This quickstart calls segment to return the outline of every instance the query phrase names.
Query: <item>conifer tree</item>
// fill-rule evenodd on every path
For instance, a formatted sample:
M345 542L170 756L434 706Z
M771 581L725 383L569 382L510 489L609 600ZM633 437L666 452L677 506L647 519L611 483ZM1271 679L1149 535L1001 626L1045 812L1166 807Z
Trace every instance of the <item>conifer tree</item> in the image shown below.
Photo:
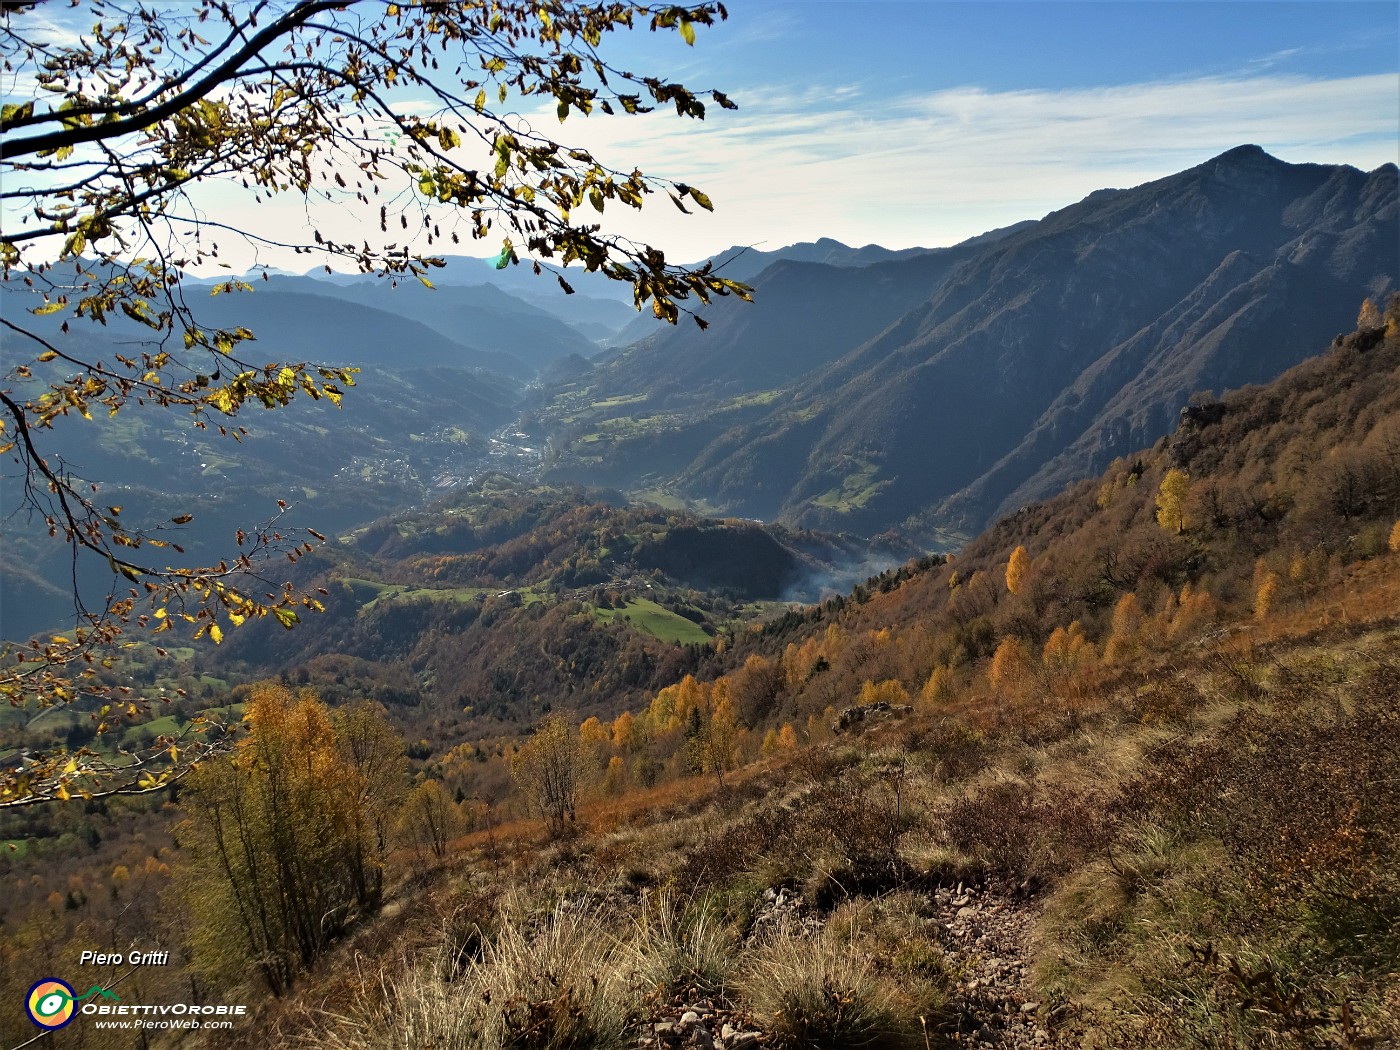
M1008 561L1005 577L1006 586L1008 591L1013 594L1017 593L1023 581L1028 565L1028 556L1024 545L1018 545L1012 553Z
M274 994L284 993L298 974L310 966L358 915L377 907L386 845L378 831L386 801L381 792L395 792L393 750L397 738L386 725L369 726L375 715L366 708L341 723L345 731L339 734L328 709L310 692L295 694L281 685L264 684L253 691L245 717L247 732L229 758L209 762L193 773L182 801L189 817L178 830L188 858L179 879L192 922L191 937L196 967L217 983L237 979L250 965ZM370 744L356 757L345 733L360 733Z

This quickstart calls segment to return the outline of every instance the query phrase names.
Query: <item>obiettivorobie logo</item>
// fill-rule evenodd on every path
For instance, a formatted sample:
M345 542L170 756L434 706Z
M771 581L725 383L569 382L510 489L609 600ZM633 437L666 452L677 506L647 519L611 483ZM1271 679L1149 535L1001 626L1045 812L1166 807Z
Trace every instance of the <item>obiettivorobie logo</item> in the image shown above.
M99 996L104 1000L120 1002L119 995L94 984L83 996L78 996L67 982L51 977L36 982L29 991L25 1004L27 1015L40 1028L54 1030L64 1027L72 1021L77 1013L77 1004Z
M25 1000L25 1011L35 1025L48 1032L67 1026L79 1015L93 1019L96 1027L150 1029L225 1029L233 1027L235 1019L247 1016L247 1006L242 1004L200 1004L185 1002L145 1004L123 1002L120 996L99 984L94 984L80 996L69 983L49 976L33 984Z

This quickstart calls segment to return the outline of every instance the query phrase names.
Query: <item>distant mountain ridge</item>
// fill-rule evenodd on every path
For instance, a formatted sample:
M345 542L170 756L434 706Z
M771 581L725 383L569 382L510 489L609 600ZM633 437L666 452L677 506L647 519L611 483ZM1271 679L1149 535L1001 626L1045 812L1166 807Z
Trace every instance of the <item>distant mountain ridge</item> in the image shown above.
M924 255L843 271L814 269L783 282L783 262L754 278L759 303L747 320L722 314L703 345L690 331L671 332L575 381L596 404L647 395L627 414L665 420L664 433L625 437L602 449L554 435L563 448L556 474L623 485L627 469L650 475L645 481L731 513L869 534L901 524L926 537L944 529L970 534L998 515L1045 494L1166 432L1192 391L1267 381L1352 324L1359 301L1394 288L1400 268L1396 167L1389 164L1368 174L1350 167L1284 163L1255 146L1244 145L1185 172L1132 189L1100 192L992 242L945 250L963 254L904 311L871 310L870 273L898 284L930 261ZM740 362L755 377L790 370L762 406L717 419L685 410L708 382L731 385ZM573 428L606 437L626 430L595 414ZM815 341L823 350L802 360L789 343ZM870 335L850 341L858 314ZM662 445L661 472L644 462Z

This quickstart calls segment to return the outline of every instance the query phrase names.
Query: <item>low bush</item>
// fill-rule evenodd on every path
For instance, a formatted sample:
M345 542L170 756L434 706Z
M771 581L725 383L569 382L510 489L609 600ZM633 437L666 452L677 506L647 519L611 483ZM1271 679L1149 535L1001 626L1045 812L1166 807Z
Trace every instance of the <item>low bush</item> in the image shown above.
M858 1050L878 1048L897 1050L926 1046L926 1033L934 1027L946 1004L946 982L931 942L925 941L928 953L916 953L900 942L885 942L883 950L872 947L879 941L879 932L868 929L858 910L832 922L820 932L806 937L785 929L760 946L739 973L738 988L769 1036L771 1045L782 1050ZM900 952L898 966L890 950Z

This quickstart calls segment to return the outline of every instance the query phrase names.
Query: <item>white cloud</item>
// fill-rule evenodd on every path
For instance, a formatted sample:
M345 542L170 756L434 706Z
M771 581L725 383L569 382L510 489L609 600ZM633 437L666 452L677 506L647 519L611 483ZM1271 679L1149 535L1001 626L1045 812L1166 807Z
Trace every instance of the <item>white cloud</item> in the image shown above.
M1089 89L997 91L968 87L873 100L855 85L779 88L748 94L737 113L713 108L703 124L660 112L635 117L571 119L561 127L551 111L525 114L543 132L591 149L604 161L698 184L715 202L717 213L682 216L662 197L653 197L641 214L621 208L607 212L607 228L660 245L671 259L693 260L738 242L769 247L828 235L855 244L942 245L1070 204L1098 188L1132 186L1179 171L1241 143L1254 143L1290 162L1347 163L1367 169L1396 159L1400 106L1392 75L1327 79L1258 75L1166 81ZM358 241L365 233L357 208L306 209L300 200L249 208L244 201L222 194L207 207L224 221L274 229L287 237L311 215L326 236ZM448 251L490 255L496 244L466 242ZM262 260L278 265L306 265L306 260L282 260L274 254Z
M635 159L647 172L694 180L709 192L720 212L695 223L667 215L637 231L677 247L672 256L691 257L743 240L779 244L826 235L858 243L873 241L895 246L943 244L1072 203L1098 187L1133 185L1170 174L1248 141L1292 162L1348 163L1368 169L1396 159L1400 107L1393 75L1324 80L1274 76L1197 79L1078 90L994 92L967 87L868 103L848 98L824 106L799 96L761 98L698 129L656 113L630 125L617 121L589 130L588 141L601 154Z

